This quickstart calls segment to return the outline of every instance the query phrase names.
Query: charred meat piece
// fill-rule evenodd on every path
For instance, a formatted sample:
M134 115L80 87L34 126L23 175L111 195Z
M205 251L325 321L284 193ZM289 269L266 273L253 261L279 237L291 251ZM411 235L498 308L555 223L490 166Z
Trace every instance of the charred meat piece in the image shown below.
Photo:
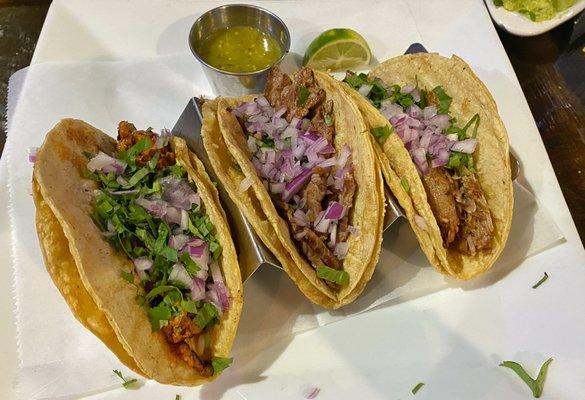
M348 238L350 233L348 228L349 222L349 211L353 205L353 201L354 195L356 189L356 185L354 177L352 171L346 171L344 177L344 181L343 188L339 197L339 203L343 206L346 211L344 216L339 221L337 229L337 243L341 242L345 242Z
M133 124L126 121L121 121L118 126L117 151L126 151L140 141L146 138L150 140L152 146L138 155L136 159L136 164L141 167L147 164L156 153L160 154L157 163L157 169L161 170L168 166L175 164L175 155L170 146L168 145L160 149L155 148L155 144L157 139L157 135L150 131L137 130Z
M459 219L456 206L455 195L455 184L447 171L442 167L433 168L426 174L422 176L422 181L424 185L432 211L435 216L440 229L445 247L449 247L451 243L455 240L459 227Z
M269 103L275 108L286 107L285 118L290 122L293 117L302 118L309 114L310 110L325 99L325 91L317 86L312 70L308 68L304 68L298 71L293 77L292 81L275 66L271 70L267 79L266 93ZM291 82L287 84L287 79Z
M302 191L301 195L305 202L305 211L309 221L313 223L318 215L322 210L322 202L327 188L326 185L325 169L317 167L313 170L313 174L310 180Z
M333 102L329 100L322 103L316 108L314 116L311 121L312 130L314 131L331 143L333 139L334 134L333 111Z
M473 255L478 251L490 247L494 231L494 227L492 218L488 204L475 174L469 174L459 178L459 188L455 196L457 208L461 222L461 226L458 235L456 244L459 251L465 254Z
M203 362L195 352L191 349L189 345L185 343L181 343L178 347L177 350L179 357L186 362L189 366L193 368L203 377L209 377L213 375L213 368L210 364Z
M292 82L288 75L283 72L278 67L274 67L270 69L267 80L265 91L266 98L273 107L277 109L283 106L281 99L281 94L284 88L292 84Z
M183 313L178 316L170 320L168 324L162 328L162 330L168 342L176 344L184 341L185 339L190 338L202 332L201 328L193 322L193 320L185 313Z

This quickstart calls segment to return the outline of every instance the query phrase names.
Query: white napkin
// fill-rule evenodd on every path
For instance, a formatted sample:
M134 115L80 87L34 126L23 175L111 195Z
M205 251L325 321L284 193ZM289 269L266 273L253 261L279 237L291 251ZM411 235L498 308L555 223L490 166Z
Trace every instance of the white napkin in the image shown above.
M16 109L11 115L5 155L8 167L12 248L16 293L19 354L19 396L23 399L65 399L119 387L119 380L110 371L123 368L109 350L74 319L44 268L36 237L30 184L32 167L27 161L27 147L40 145L46 132L63 117L81 118L106 132L114 133L118 120L130 120L140 127L171 128L191 96L210 93L209 87L199 68L189 55L123 62L102 63L52 63L33 66L28 69ZM302 296L284 273L275 269L259 270L245 285L245 305L234 350L236 361L231 369L246 369L244 359L278 339L339 320L384 304L392 304L437 291L454 284L435 272L419 249L415 237L406 223L400 223L385 232L379 266L362 296L351 305L339 311L329 312L314 306ZM508 246L495 267L475 284L487 284L502 277L527 257L561 242L562 234L546 211L539 207L533 196L519 185L515 185L516 199L511 237L512 246Z

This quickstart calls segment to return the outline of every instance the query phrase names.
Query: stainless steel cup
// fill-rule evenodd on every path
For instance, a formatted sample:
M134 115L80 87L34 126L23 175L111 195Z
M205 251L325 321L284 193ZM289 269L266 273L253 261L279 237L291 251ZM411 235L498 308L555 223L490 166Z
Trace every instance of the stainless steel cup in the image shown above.
M189 38L189 43L192 53L202 65L205 73L213 88L216 95L235 96L262 92L264 88L268 71L272 65L279 64L290 48L290 34L284 22L272 12L256 6L240 4L231 4L218 7L206 12L195 21L190 31ZM219 30L234 26L251 26L271 35L275 38L282 50L282 56L271 65L264 69L252 72L242 73L229 72L217 68L207 63L201 56L199 52L199 46L207 36Z

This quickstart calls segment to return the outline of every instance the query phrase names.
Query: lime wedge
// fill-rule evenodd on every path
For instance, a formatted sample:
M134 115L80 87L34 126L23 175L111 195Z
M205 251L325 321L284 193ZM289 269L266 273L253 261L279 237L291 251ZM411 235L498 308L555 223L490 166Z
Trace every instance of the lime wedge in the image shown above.
M371 51L365 39L358 33L352 29L344 28L338 28L325 31L312 41L305 53L303 61L303 65L319 70L330 71L343 71L349 69L355 69L366 66L370 63L371 57Z

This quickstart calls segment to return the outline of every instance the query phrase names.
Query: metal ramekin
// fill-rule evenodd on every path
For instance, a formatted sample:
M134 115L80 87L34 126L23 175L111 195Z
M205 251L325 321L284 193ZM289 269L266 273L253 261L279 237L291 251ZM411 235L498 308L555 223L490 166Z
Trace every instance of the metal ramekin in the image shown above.
M231 4L218 7L206 12L195 21L190 31L189 38L189 43L192 53L202 65L204 71L214 90L217 95L236 96L262 92L264 88L268 71L273 65L280 63L290 48L290 34L284 22L272 12L256 6L240 4ZM214 32L231 26L251 26L259 29L273 36L282 49L282 56L271 65L261 70L243 73L239 73L224 71L209 64L198 54L198 46L201 41Z

